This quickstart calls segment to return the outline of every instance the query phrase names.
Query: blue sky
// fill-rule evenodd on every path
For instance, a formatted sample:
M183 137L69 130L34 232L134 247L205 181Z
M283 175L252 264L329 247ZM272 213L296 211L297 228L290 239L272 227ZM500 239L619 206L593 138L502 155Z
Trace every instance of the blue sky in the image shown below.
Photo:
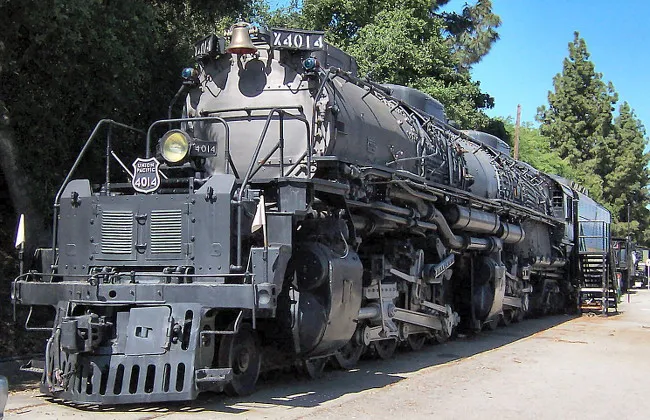
M502 24L498 31L501 38L493 46L489 54L472 69L473 79L480 81L482 89L495 98L495 107L487 112L489 116L516 116L517 103L522 105L522 121L534 121L538 105L547 105L547 93L553 88L552 79L562 68L563 59L568 55L568 43L572 41L574 31L578 31L585 40L589 52L598 72L602 73L604 82L611 81L619 95L619 105L623 101L630 103L638 118L650 127L650 87L647 79L650 71L650 0L492 0L494 12L501 17ZM452 0L444 10L461 11L465 3L475 4L476 0ZM289 0L268 0L272 8L288 4Z
M473 70L473 78L481 82L482 89L495 97L495 107L487 113L492 116L515 116L518 102L522 105L522 121L533 121L538 105L547 104L547 92L552 89L552 77L562 70L562 61L568 54L568 44L573 38L573 32L577 30L584 39L597 71L603 74L603 80L612 82L619 95L619 103L627 101L644 124L650 125L650 88L648 82L650 63L650 2L639 0L608 1L600 0L493 0L493 11L503 19L499 30L500 40L495 43L490 52ZM452 0L447 9L460 10L466 1Z

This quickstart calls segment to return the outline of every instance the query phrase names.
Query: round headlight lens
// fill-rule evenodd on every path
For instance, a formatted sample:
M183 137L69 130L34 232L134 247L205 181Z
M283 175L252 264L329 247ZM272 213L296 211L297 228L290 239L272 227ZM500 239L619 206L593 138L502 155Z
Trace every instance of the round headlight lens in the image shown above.
M183 160L188 154L190 141L189 137L185 132L178 130L173 130L166 133L161 140L161 154L166 161L170 163L177 163Z

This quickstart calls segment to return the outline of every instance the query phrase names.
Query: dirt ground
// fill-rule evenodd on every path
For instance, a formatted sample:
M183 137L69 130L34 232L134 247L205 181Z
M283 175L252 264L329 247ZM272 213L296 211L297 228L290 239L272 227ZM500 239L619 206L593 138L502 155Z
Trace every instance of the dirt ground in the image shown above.
M43 397L34 389L11 392L4 419L70 418L79 419L183 419L222 418L245 419L355 419L400 417L406 419L432 418L443 419L614 419L650 419L650 291L639 289L620 305L621 314L607 318L557 316L531 320L441 345L431 345L416 353L403 351L390 361L364 361L353 371L328 371L322 379L314 381L296 379L292 374L278 374L262 379L255 395L239 400L215 394L208 394L189 404L104 407L67 405Z

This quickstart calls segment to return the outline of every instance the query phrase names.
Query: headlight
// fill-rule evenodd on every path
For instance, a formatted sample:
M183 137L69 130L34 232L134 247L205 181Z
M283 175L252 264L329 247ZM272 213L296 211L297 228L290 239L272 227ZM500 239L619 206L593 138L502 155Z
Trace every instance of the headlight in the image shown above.
M160 151L166 162L173 163L177 163L183 160L189 154L190 142L190 138L188 134L180 130L172 130L165 133L160 142Z

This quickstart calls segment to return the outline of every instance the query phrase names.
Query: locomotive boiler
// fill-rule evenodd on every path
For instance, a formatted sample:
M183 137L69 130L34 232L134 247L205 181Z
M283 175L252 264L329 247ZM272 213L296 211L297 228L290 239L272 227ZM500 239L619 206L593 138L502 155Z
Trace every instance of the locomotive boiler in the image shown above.
M328 359L343 368L352 368L365 351L387 359L400 343L417 350L428 340L445 341L459 329L478 330L521 320L527 314L543 314L577 306L574 257L578 248L578 202L596 212L595 219L609 221L606 211L561 178L549 176L509 156L508 146L496 137L473 131L461 132L448 123L441 104L424 93L404 86L382 85L358 77L355 59L323 41L323 32L256 28L240 22L223 37L211 35L196 44L196 67L183 70L183 85L174 99L184 101L182 116L153 122L144 137L145 152L129 167L111 149L121 130L135 130L107 119L99 123L56 196L52 248L38 250L42 268L22 274L12 285L16 304L52 306L56 314L47 344L42 389L48 394L76 402L107 404L194 399L203 390L222 390L234 396L252 393L261 370L296 363L315 375ZM100 133L108 128L105 181L74 179L74 172Z

